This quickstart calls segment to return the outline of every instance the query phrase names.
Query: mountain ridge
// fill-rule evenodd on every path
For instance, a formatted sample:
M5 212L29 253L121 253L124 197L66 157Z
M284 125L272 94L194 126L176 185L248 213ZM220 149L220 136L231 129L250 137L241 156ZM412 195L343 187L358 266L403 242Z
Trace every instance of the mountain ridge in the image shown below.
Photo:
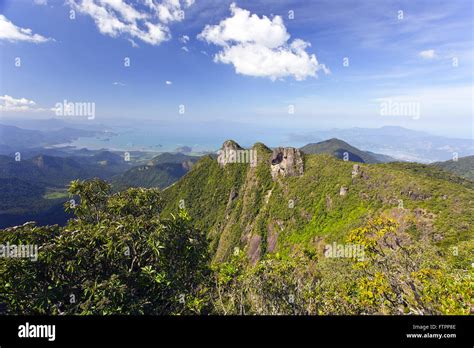
M328 242L341 239L352 229L360 226L372 216L387 215L406 223L409 219L413 235L423 236L431 243L451 245L460 239L464 240L473 232L474 220L474 187L472 183L444 171L425 165L410 163L389 163L371 164L342 161L326 154L303 154L304 172L302 176L284 177L280 175L272 178L270 167L272 155L265 151L260 151L256 168L244 163L229 163L222 167L210 156L202 157L187 174L172 186L162 192L166 203L164 211L168 213L176 212L181 201L200 228L209 231L215 262L229 258L235 247L246 248L250 259L258 260L269 250L289 253L294 247L314 249L324 240Z
M382 162L397 161L389 156L363 151L353 146L342 140L336 138L332 138L316 143L310 143L300 148L305 154L311 154L328 153L340 159L345 159L353 162L370 163L380 163Z

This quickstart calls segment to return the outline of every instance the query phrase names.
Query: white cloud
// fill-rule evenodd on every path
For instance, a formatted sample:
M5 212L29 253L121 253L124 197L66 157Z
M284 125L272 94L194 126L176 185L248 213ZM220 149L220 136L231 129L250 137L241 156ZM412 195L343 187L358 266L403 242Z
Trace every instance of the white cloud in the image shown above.
M159 3L159 2L152 0L145 0L146 5L153 10L159 19L164 23L175 21L179 21L183 19L183 15L184 13L181 7L181 4L179 0L164 0ZM192 5L195 1L184 1L184 7L188 7Z
M289 43L290 36L280 16L276 16L271 19L265 16L260 17L236 6L233 2L230 7L232 16L223 20L217 25L207 25L198 36L199 39L222 47L222 50L215 55L214 61L233 65L237 73L250 76L267 77L273 80L280 79L287 76L292 76L297 80L303 80L310 76L315 77L318 70L329 73L325 65L318 63L315 54L308 54L306 50L311 44L300 39L295 39Z
M47 5L47 0L34 0L34 3L38 5Z
M172 82L167 80L166 82L165 80L165 84L168 85L172 85Z
M179 39L179 41L185 44L186 44L190 39L188 35L182 35Z
M189 52L189 49L185 46L184 46L180 48L186 52Z
M128 39L128 40L131 44L133 48L137 48L140 46L132 39Z
M0 15L0 40L7 40L12 42L23 41L37 43L42 43L51 40L51 39L38 34L33 34L31 29L25 28L21 28L17 26L7 19L4 15Z
M34 101L24 98L15 98L8 95L3 95L5 96L0 96L0 111L10 112L19 111L36 111L36 106L35 108L36 103Z
M146 10L141 6L129 4L124 0L68 0L71 7L81 13L92 17L101 33L113 37L124 35L137 39L151 45L159 45L161 42L169 40L171 36L169 28L167 25L171 22L183 20L184 16L183 8L191 6L193 2L176 0L163 0L159 2L156 0L144 0ZM132 40L132 46L136 48L136 43Z
M437 57L436 53L434 49L428 49L430 50L426 50L419 52L419 56L424 59L433 59Z
M121 82L116 82L118 81L111 83L116 86L125 86L125 84Z

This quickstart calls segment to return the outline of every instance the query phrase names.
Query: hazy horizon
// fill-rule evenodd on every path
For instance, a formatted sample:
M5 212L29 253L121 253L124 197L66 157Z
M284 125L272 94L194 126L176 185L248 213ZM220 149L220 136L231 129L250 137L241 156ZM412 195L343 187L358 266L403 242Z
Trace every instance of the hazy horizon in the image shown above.
M146 128L152 122L180 122L187 127L196 127L195 132L206 132L208 127L221 127L220 132L232 133L235 124L243 125L256 141L261 128L273 131L362 127L398 126L450 137L473 138L472 98L473 73L472 2L446 2L433 7L429 1L388 1L375 5L370 1L316 1L309 4L303 1L258 2L244 1L181 1L166 11L143 4L117 2L116 7L106 3L71 1L3 2L0 7L1 47L0 118L50 118L56 115L59 106L67 102L94 104L94 119L88 120L87 115L61 116L72 121L76 118L112 125L131 122Z

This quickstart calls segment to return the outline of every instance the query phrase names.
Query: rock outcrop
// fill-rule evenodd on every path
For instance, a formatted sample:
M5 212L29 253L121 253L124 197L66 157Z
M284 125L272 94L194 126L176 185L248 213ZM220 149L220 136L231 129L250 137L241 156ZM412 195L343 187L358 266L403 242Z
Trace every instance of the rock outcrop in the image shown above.
M221 148L218 152L218 156L217 160L220 166L223 167L228 163L234 163L236 155L235 155L238 150L242 150L242 147L234 141L232 140L228 140L223 143L223 144Z
M298 149L290 147L282 148L284 147L279 147L274 149L272 153L271 164L271 173L273 180L279 175L284 177L295 176L299 176L303 175L304 171L304 165L303 156L302 152Z
M344 186L341 186L340 191L340 196L346 196L348 191L348 188Z
M257 163L257 151L253 149L244 149L238 144L232 140L228 140L223 143L222 148L217 152L218 156L217 160L220 166L223 167L230 163L248 163L251 167L255 167Z
M352 178L354 178L359 175L360 166L357 164L355 164L353 165Z

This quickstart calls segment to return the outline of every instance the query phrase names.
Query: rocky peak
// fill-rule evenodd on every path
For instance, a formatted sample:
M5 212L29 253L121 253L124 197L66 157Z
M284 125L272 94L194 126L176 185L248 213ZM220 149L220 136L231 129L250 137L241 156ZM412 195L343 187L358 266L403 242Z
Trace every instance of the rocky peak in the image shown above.
M257 163L257 151L253 149L244 149L238 144L232 140L228 140L223 143L222 148L217 152L218 156L217 160L220 166L223 167L230 163L247 163L254 167Z
M354 178L359 174L360 166L358 164L354 164L353 167L352 174L352 178Z
M303 153L298 149L290 147L282 148L284 147L279 147L274 149L272 153L271 168L271 173L273 180L279 175L284 177L293 176L299 176L303 175L304 170Z
M346 196L348 191L348 188L344 186L341 186L340 189L340 196Z
M242 149L242 148L238 143L233 140L226 140L223 144L221 149L224 150L231 149L235 150Z
M223 144L220 150L217 152L218 156L217 160L220 166L223 167L228 163L233 163L232 159L235 157L235 153L239 150L243 149L242 148L239 144L232 140L226 140Z

